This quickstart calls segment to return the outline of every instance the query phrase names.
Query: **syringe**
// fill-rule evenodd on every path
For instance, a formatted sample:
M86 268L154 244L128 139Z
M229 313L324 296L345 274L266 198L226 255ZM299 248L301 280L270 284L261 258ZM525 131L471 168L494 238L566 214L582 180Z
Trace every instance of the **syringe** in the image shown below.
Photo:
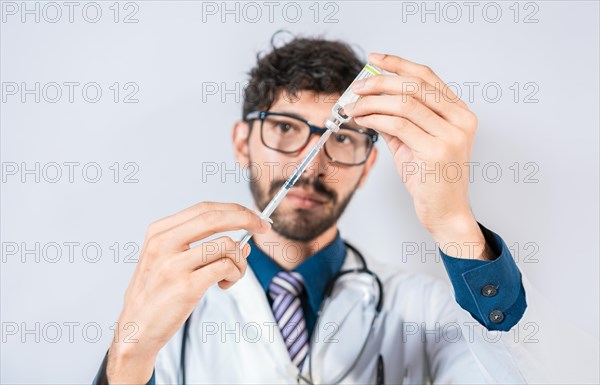
M319 140L302 161L285 183L260 214L261 217L268 220L272 214L299 178L309 166L329 138L333 132L337 132L342 124L348 122L351 118L343 113L343 106L356 101L360 96L355 94L352 90L351 84L338 100L332 109L332 115L325 122L327 131L322 134ZM353 82L379 74L386 72L371 64L366 64L354 80ZM246 244L253 234L252 232L247 232L240 243L240 250Z

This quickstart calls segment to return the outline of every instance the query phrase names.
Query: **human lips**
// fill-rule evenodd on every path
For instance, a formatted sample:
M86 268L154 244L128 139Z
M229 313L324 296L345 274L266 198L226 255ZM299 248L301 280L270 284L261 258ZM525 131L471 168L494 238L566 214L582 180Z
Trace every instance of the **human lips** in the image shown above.
M286 197L296 205L301 207L309 209L314 208L327 203L328 199L325 197L319 194L308 192L304 190L296 188L292 188L289 192Z

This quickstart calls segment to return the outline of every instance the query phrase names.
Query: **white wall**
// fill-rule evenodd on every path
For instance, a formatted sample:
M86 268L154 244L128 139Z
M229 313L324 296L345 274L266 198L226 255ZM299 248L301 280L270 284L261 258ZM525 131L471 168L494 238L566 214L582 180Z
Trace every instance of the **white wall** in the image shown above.
M27 14L22 22L22 2L2 2L0 79L4 90L1 104L1 160L3 165L1 206L1 383L90 383L112 336L110 325L116 320L134 264L123 262L126 242L140 243L148 223L202 200L251 203L247 183L229 174L225 181L203 174L202 164L225 162L234 167L229 131L241 112L240 95L203 93L203 85L216 82L220 88L243 87L246 73L255 62L255 51L266 48L273 32L281 28L304 34L341 38L362 48L363 52L381 51L429 65L446 81L458 83L480 123L472 161L481 162L473 177L470 201L479 220L514 246L519 267L557 306L558 314L597 337L599 320L598 272L598 2L544 1L518 4L517 23L514 2L478 3L469 22L468 6L456 3L463 14L455 24L456 7L430 1L428 9L439 7L439 23L435 14L423 15L422 3L347 1L316 5L320 10L316 23L313 2L297 2L282 15L285 3L279 3L269 21L268 8L262 1L257 3L263 14L254 24L255 10L238 2L240 22L204 12L201 2L139 1L119 4L119 22L116 23L113 2L78 3L69 23L69 8L59 1L62 16L55 24L56 7L28 1L30 10L38 5L41 14L39 22ZM402 241L434 246L419 224L384 143L380 145L380 159L366 187L356 196L340 225L344 236L382 259L402 263ZM51 82L61 83L62 98L54 104L43 99L36 103L32 94L21 101L21 92L10 96L10 83L46 86L46 99L55 97ZM444 267L430 257L420 262L420 254L407 257L406 268L445 277ZM102 97L96 104L83 100L82 85L94 82L101 87ZM89 183L81 176L84 164L91 179L95 163L103 173L99 183ZM133 88L123 89L124 83L135 82L137 103L122 103ZM64 82L79 82L71 104ZM38 161L40 182L35 182L35 173L23 173L22 163L31 170ZM78 162L71 184L65 162ZM118 103L110 87L117 81L121 87ZM121 250L116 263L111 245L118 241ZM92 23L96 5L103 11L99 22ZM295 5L303 12L299 21L292 23ZM54 161L61 166L62 176L56 184ZM93 245L99 245L102 255L95 264ZM500 180L493 184L495 164L502 172ZM69 242L75 242L73 260L69 260ZM205 4L204 11L221 6L221 2ZM131 12L138 23L122 23ZM122 182L133 171L137 183ZM63 256L52 262L58 243ZM22 250L39 244L39 250L28 254ZM524 257L533 252L535 263L525 263ZM493 103L495 84L503 92ZM523 183L530 172L538 182ZM494 23L495 9L501 9L500 20ZM521 169L516 183L513 165ZM520 84L516 102L513 83ZM378 231L365 231L365 221ZM334 13L330 23L323 22L327 14ZM470 94L467 84L479 82ZM524 103L528 94L538 102ZM120 170L116 183L113 164Z

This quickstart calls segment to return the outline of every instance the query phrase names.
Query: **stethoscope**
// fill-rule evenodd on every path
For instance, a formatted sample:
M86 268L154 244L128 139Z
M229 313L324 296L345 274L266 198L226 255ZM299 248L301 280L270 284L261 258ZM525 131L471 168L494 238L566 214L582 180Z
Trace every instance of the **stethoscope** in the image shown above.
M381 311L383 305L384 293L383 286L379 277L372 271L368 269L366 261L361 253L352 245L344 241L345 246L350 249L359 260L362 266L355 268L339 271L331 280L327 285L317 318L317 325L326 303L329 301L336 282L342 277L351 274L366 274L372 277L377 286L378 292L378 300L374 310L375 310L374 316L370 325L368 334L362 346L360 351L354 361L335 383L341 382L355 367L363 353L368 341L372 334L377 319ZM180 366L182 384L186 385L186 367L185 363L187 339L189 331L191 316L190 314L183 327ZM377 361L376 384L384 384L384 365L383 356L379 353ZM312 385L312 360L308 359L310 379L298 374L298 380L302 380Z

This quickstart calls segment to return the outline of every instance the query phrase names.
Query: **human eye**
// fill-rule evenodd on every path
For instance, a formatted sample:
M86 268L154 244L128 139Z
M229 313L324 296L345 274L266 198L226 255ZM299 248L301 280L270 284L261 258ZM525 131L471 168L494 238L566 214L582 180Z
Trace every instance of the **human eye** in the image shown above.
M296 130L297 128L293 125L289 123L285 122L279 122L275 125L277 129L277 130L281 132L282 133L288 133L288 132Z
M337 133L334 138L336 143L342 145L350 145L354 144L355 140L352 136L344 133Z

